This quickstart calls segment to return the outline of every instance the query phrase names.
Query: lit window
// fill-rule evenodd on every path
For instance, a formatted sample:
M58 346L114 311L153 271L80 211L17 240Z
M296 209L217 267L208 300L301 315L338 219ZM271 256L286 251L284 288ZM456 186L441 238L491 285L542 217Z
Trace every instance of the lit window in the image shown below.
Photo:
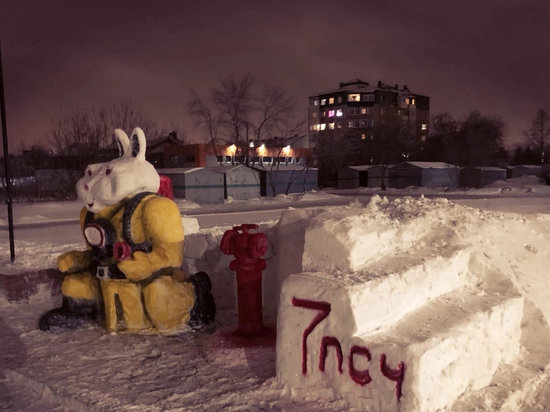
M311 125L310 128L310 130L316 130L316 125Z
M329 110L328 113L328 117L334 117L335 115L335 110Z
M348 124L348 128L354 128L354 121L349 121Z
M342 126L341 122L337 122L336 124L336 128L339 129L343 128L342 127Z
M361 140L365 140L366 138L366 134L362 134L361 136Z
M329 129L334 130L335 128L335 123L329 123Z
M366 108L362 108L361 110L361 114L366 114Z
M320 125L320 130L325 130L326 126L326 125L327 124L323 123L321 124Z
M409 104L414 105L415 105L415 99L413 98L409 101L412 102Z
M426 123L422 123L421 128L421 130L427 130L427 125Z
M336 112L336 116L338 117L342 117L343 116L343 112L342 109L338 109Z
M330 98L329 99L329 104L334 104L334 98L332 97Z
M410 102L409 98L406 98L405 101L406 104L409 104Z
M321 105L326 105L326 99L321 99Z
M314 101L314 105L317 106L319 106L319 99L315 99Z
M359 102L360 100L360 94L348 94L348 101L351 102Z

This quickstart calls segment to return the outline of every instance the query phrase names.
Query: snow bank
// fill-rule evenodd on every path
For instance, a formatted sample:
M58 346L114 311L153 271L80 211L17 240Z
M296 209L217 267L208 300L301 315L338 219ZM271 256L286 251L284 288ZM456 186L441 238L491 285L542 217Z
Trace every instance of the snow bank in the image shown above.
M360 408L378 411L435 411L447 408L451 411L456 401L471 406L466 400L475 396L480 409L497 410L515 396L515 400L539 379L550 362L550 353L535 342L550 339L550 307L545 276L550 246L550 219L544 215L524 216L483 211L455 205L444 199L404 198L389 202L375 196L366 206L355 202L348 207L284 212L277 228L280 235L293 240L291 245L278 244L278 250L294 252L278 257L278 284L282 284L279 309L277 352L277 377L295 396L342 397ZM510 377L509 367L525 378Z

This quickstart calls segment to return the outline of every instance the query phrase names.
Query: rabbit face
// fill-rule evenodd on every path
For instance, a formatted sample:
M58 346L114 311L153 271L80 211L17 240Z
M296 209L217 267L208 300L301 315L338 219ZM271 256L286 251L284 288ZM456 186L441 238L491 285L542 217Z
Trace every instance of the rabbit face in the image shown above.
M132 138L128 139L127 135L121 130L117 129L115 133L121 154L120 158L108 162L88 165L85 171L85 175L77 182L77 191L79 198L83 201L90 212L96 213L108 206L118 204L127 197L144 191L157 192L160 185L160 178L153 165L145 160L145 152L146 142L142 129L136 128L132 133Z

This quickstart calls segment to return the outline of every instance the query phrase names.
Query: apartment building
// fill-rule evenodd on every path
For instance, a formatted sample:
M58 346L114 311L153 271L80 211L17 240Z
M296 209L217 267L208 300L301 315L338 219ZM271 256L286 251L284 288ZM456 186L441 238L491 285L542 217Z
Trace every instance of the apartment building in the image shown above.
M374 132L378 126L387 122L397 122L401 125L408 128L419 142L425 142L429 131L429 97L411 92L406 85L401 88L397 85L391 86L379 81L375 86L359 79L354 79L347 82L341 83L338 89L320 93L309 97L308 124L309 146L314 147L322 135L353 140L373 139Z

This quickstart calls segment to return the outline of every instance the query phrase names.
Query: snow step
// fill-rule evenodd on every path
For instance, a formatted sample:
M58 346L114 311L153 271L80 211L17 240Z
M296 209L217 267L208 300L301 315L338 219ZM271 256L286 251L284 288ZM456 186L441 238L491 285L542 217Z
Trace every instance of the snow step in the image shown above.
M343 397L358 408L375 411L426 412L437 411L450 405L469 388L476 390L487 386L500 364L510 363L519 352L524 299L518 293L476 293L464 288L436 298L403 318L389 331L375 334L356 336L343 334L338 324L331 321L332 301L314 304L312 300L295 297L292 302L282 301L281 306L289 304L288 311L282 309L280 316L280 333L277 345L277 375L280 381L297 391L304 390L320 394L333 393ZM303 333L290 334L287 329L296 329L297 323ZM339 315L333 314L333 318L344 319ZM292 319L284 319L291 314Z
M431 225L413 220L396 222L387 214L380 212L374 218L372 209L366 208L363 213L354 214L350 215L349 210L333 209L322 213L312 214L307 217L309 221L304 238L304 252L302 258L303 272L311 272L333 270L333 271L352 272L359 270L366 265L398 250L407 250L412 248L416 245L433 229Z
M467 391L452 405L446 408L445 412L469 412L474 410L497 412L513 412L521 410L521 406L527 404L538 405L547 404L549 402L539 399L542 391L544 395L550 394L549 389L544 387L544 382L549 382L550 374L550 329L540 310L534 306L532 302L525 301L522 325L521 347L520 354L512 363L500 365L489 385L477 391Z
M280 307L279 316L285 317L284 308L290 311L289 316L296 312L289 304L293 297L300 297L304 290L308 290L308 299L331 302L333 311L338 313L338 318L347 320L338 326L340 331L348 335L361 334L389 327L405 315L421 306L431 299L467 285L469 280L468 271L470 250L463 248L425 250L414 256L404 254L387 256L354 274L346 274L330 272L303 273L291 276L283 284L280 300L286 303Z

